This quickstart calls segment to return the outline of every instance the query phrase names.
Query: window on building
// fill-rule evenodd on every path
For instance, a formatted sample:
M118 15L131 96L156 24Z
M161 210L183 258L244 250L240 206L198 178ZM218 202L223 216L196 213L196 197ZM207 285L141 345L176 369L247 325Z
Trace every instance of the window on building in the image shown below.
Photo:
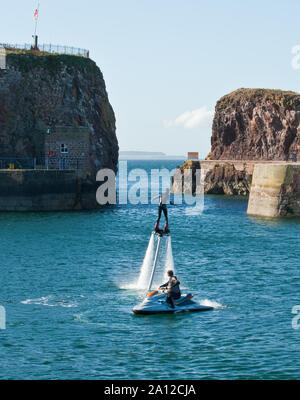
M66 154L68 153L68 145L66 144L61 144L61 153Z

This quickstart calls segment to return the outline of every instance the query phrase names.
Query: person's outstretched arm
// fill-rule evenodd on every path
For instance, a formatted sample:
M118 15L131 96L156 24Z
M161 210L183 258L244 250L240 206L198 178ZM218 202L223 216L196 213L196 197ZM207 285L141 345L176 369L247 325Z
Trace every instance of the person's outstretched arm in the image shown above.
M168 285L168 281L167 283L160 285L159 288L167 287Z

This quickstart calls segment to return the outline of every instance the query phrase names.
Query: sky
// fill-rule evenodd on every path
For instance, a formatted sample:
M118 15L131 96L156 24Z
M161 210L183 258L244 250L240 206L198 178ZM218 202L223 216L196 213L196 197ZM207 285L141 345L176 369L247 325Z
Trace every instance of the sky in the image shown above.
M300 45L300 0L243 0L86 0L82 2L75 0L40 0L40 12L38 24L39 43L61 44L90 49L90 55L103 72L110 101L116 114L117 134L121 151L157 151L172 155L185 155L189 151L198 151L201 157L205 157L210 149L211 126L216 102L222 96L241 87L252 88L272 88L300 92ZM19 43L30 43L34 32L34 12L39 1L27 0L14 0L7 2L1 1L0 42Z

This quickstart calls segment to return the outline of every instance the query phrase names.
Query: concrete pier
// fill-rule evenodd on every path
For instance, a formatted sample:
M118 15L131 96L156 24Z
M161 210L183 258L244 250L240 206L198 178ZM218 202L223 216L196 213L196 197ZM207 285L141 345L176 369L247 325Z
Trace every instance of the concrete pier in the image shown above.
M287 217L300 216L300 163L275 163L259 163L255 164L252 179L247 213L250 215L269 217Z

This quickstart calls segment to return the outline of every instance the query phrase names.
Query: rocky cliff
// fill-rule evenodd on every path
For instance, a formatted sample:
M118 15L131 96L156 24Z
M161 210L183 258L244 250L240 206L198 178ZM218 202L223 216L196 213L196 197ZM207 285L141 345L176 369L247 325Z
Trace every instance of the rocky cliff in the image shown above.
M258 89L239 89L221 98L216 104L215 113L212 130L211 149L208 159L217 160L285 160L288 153L296 153L300 158L300 95L296 93L278 90Z
M197 168L205 170L204 189L205 193L212 194L241 195L245 196L249 195L254 166L256 162L283 161L290 155L295 153L300 161L300 94L278 90L260 89L239 89L221 98L216 105L211 138L211 151L205 161L197 162L188 161L178 169L175 177L182 177L185 169L191 169L194 176ZM184 191L179 178L178 183L174 183L173 191L177 193Z
M91 173L92 177L100 168L105 167L116 170L118 159L118 144L116 136L115 119L113 110L109 102L104 80L101 71L93 61L87 58L64 55L53 55L35 52L17 51L8 51L7 58L7 70L0 70L0 157L17 157L22 158L40 157L44 150L44 136L49 126L84 126L89 128L90 134L90 152L89 156L92 166Z
M196 193L196 180L195 178L197 170L202 170L203 175L204 193L208 194L227 195L231 195L248 196L249 194L254 166L254 162L234 161L236 162L220 161L193 161L189 160L179 167L173 179L172 192L176 194L186 192L184 182L184 175L186 170L191 170L193 178L192 185L192 192Z

